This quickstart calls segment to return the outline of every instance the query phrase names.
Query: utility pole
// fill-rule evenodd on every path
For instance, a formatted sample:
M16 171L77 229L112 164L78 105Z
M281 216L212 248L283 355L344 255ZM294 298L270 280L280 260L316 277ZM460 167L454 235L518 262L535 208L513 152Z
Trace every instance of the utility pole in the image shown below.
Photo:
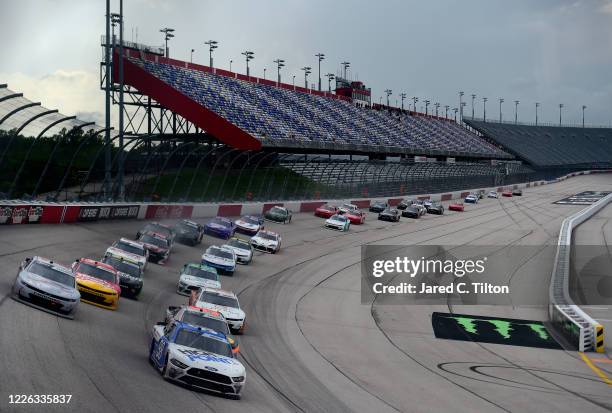
M536 102L535 105L535 125L538 126L538 108L540 107L540 103Z
M104 190L104 198L108 199L110 192L111 170L111 158L110 135L110 86L111 66L110 35L111 37L110 28L111 23L110 8L110 0L106 0L106 31L105 54L105 134L105 167Z
M486 103L488 100L488 98L487 97L483 97L483 121L486 122Z
M505 100L502 98L500 98L499 101L499 105L500 109L499 114L499 122L502 123L502 104L503 104Z
M323 53L319 53L314 56L318 58L318 90L321 91L322 91L321 80L321 60L322 62L325 58L325 56Z

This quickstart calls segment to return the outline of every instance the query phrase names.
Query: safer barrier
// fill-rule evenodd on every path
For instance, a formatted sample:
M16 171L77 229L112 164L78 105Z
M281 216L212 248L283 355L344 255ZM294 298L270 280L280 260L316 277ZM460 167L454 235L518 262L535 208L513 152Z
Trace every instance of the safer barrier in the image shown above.
M593 216L612 201L612 193L596 203L565 219L562 224L560 232L549 292L550 303L549 308L549 317L554 328L573 346L582 352L587 351L604 352L604 335L603 326L593 319L574 303L569 294L570 261L572 233L573 229Z

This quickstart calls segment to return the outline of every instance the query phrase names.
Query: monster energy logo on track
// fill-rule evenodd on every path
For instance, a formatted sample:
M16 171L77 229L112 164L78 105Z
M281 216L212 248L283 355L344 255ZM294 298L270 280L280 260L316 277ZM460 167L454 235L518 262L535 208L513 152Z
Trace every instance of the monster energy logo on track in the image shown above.
M481 342L516 345L551 348L561 348L550 335L547 329L541 322L535 321L454 314L437 312L432 314L432 324L435 336L439 338Z

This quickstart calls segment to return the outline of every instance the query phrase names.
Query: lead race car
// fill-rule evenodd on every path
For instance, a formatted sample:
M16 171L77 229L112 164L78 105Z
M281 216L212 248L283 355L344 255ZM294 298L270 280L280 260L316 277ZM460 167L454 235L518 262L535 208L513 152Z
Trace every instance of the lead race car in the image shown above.
M164 379L179 382L185 385L218 393L233 397L239 398L244 386L246 378L246 372L244 367L234 356L230 343L224 334L208 328L197 327L189 324L176 321L172 321L168 324L158 323L153 327L151 344L149 350L149 358L154 367L159 370Z
M12 288L12 298L29 306L63 317L73 319L80 301L80 294L76 286L76 280L70 269L45 258L35 256L26 258L19 266L19 271Z

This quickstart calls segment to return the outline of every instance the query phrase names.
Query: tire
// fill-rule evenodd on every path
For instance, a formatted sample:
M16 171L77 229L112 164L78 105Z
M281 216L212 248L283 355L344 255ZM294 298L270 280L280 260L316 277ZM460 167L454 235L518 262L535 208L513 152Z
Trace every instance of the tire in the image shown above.
M152 353L154 344L154 340L152 338L149 351L149 355L148 359L150 364L155 367L155 365L152 359Z
M168 365L169 361L168 359L168 355L166 352L165 358L165 362L161 372L162 378L165 380L169 380L168 373Z

